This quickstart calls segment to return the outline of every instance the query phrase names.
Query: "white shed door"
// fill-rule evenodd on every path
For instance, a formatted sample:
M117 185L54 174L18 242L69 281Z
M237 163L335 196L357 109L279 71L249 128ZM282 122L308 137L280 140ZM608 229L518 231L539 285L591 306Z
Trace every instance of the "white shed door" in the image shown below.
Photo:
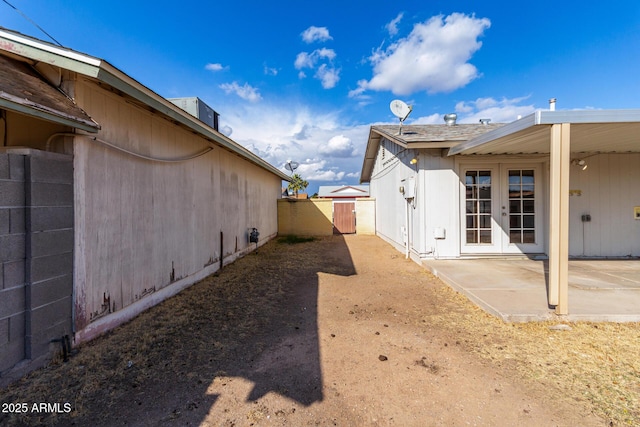
M462 168L464 190L461 197L462 213L461 253L470 254L490 254L538 253L543 251L542 232L542 188L540 177L540 167L536 165L503 165L490 166L466 166Z

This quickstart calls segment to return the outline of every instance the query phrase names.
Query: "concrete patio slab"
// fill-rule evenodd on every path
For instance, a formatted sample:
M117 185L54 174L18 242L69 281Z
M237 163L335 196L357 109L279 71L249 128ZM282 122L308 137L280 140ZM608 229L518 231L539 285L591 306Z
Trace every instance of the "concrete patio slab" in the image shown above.
M557 316L553 307L549 307L547 301L548 271L548 260L518 259L473 259L451 260L428 260L423 262L424 266L450 286L465 295L472 301L487 312L510 322L519 322L547 320L633 322L640 321L640 260L570 260L569 265L569 315Z

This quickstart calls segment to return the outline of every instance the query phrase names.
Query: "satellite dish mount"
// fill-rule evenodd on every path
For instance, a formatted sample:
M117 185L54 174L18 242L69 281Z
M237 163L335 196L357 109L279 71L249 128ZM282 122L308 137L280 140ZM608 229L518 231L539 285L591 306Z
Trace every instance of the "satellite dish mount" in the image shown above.
M402 125L403 123L412 111L412 106L407 105L406 103L400 100L393 100L390 104L390 108L392 112L399 120L399 135L402 135Z
M294 161L288 160L287 161L285 164L285 168L288 170L293 174L295 170L299 167L299 163Z

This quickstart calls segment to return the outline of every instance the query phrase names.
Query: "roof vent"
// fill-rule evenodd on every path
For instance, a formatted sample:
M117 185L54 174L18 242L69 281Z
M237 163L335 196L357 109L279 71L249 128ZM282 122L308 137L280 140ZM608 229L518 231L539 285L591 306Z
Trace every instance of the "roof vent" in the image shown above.
M454 113L444 114L444 119L445 123L449 126L452 126L456 124L457 116L458 115Z
M486 119L480 119L479 122L483 125L485 126L489 124L491 120L492 119L488 119L484 118Z
M556 98L551 98L549 101L549 110L551 111L555 111L556 103Z

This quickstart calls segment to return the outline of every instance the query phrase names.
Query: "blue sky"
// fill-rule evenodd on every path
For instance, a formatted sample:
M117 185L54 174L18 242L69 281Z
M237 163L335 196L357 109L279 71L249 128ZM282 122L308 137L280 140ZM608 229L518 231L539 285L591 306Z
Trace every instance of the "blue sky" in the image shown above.
M476 123L479 118L490 118L494 122L508 122L539 109L548 108L548 98L557 97L557 109L617 109L640 108L640 2L634 0L609 3L541 0L534 2L492 1L379 1L357 2L328 0L323 2L263 1L214 2L120 1L7 0L66 47L102 58L164 97L198 96L221 114L220 125L232 138L281 169L288 159L301 163L298 172L311 183L307 191L315 193L319 185L357 184L370 125L398 122L389 109L390 100L401 99L414 107L407 123L443 123L442 115L456 111L459 122ZM5 2L0 2L0 25L44 40L51 40Z

